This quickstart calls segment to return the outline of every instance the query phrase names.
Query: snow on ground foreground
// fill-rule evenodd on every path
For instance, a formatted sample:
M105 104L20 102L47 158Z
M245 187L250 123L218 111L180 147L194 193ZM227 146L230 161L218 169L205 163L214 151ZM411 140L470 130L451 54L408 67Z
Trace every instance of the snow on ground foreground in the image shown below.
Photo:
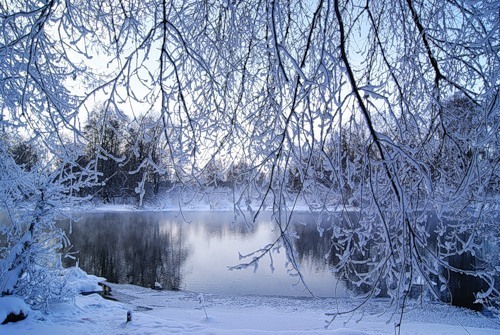
M265 334L310 334L361 335L394 334L394 319L388 322L390 315L386 313L380 316L386 301L375 301L370 303L363 316L355 314L350 320L346 317L338 317L326 331L324 325L327 318L324 313L338 308L342 309L354 306L354 301L346 299L308 299L277 297L228 297L182 292L157 291L130 285L111 285L113 295L122 302L107 301L96 294L85 296L78 296L74 302L61 303L52 305L47 313L32 311L25 321L0 325L0 335L38 335L129 334L153 335L168 334L223 334L242 335ZM429 305L411 310L404 317L401 334L429 334L500 335L500 320L489 318L472 311L441 305ZM126 323L127 311L132 311L132 321ZM204 300L204 307L199 303Z
M17 315L22 315L26 316L30 313L31 309L27 306L23 300L17 297L9 296L0 297L0 323L7 319L8 316L12 314ZM0 331L1 334L1 328Z

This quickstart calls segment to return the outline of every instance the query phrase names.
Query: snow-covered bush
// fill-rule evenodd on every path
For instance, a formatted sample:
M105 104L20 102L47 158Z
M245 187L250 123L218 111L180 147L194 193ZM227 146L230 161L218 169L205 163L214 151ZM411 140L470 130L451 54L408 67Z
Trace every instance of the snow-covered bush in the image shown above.
M64 208L67 196L51 175L40 166L30 171L26 171L16 164L7 151L4 143L0 142L0 296L15 295L21 297L29 304L35 307L41 307L48 302L64 298L71 294L71 290L65 289L65 277L62 273L61 258L61 250L68 242L62 230L55 226L55 217L59 210Z

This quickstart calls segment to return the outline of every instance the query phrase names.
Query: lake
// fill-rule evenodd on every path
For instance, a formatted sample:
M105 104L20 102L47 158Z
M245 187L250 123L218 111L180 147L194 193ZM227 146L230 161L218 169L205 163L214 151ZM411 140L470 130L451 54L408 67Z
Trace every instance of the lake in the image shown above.
M72 251L80 267L86 272L107 278L110 282L129 283L152 288L156 282L166 289L175 289L226 295L310 296L296 277L289 274L284 249L272 253L274 271L271 270L271 258L268 254L259 262L259 266L255 273L253 267L231 271L227 268L252 259L240 259L239 254L246 255L271 243L279 236L269 214L265 214L250 228L240 216L237 220L232 212L159 212L92 212L74 215L79 219L71 223L67 220L60 222L72 243ZM325 258L330 246L329 237L319 235L311 213L296 214L295 230L299 238L294 240L301 272L314 295L318 297L347 297L345 287L335 278ZM66 259L65 266L75 265L75 260Z

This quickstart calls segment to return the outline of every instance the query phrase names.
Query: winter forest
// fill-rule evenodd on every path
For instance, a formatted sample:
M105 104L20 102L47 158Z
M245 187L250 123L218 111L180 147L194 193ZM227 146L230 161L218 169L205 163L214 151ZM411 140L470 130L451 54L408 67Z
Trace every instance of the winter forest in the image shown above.
M236 269L257 268L259 262L280 251L286 254L287 264L300 279L302 273L296 261L296 233L291 222L300 203L318 218L317 234L330 238L330 247L325 256L331 259L332 271L365 301L381 296L389 298L391 308L402 311L416 283L434 300L475 309L499 307L500 98L499 3L493 0L184 0L0 0L0 296L19 296L35 310L75 295L66 289L62 261L72 240L55 224L58 217L67 217L84 203L134 204L138 209L161 200L165 194L206 194L222 189L230 190L233 214L244 217L248 227L264 212L270 212L278 238L242 258ZM456 281L473 288L470 296L462 298ZM320 218L333 218L325 229ZM187 203L179 201L179 211Z

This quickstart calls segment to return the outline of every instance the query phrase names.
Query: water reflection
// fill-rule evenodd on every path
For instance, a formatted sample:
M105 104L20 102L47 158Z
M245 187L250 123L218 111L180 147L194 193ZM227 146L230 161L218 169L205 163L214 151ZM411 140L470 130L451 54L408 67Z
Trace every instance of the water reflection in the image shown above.
M127 213L93 213L84 215L80 221L72 224L72 232L69 236L73 244L73 248L76 252L75 256L81 268L90 273L105 277L111 282L122 283L131 283L147 287L153 287L157 281L166 289L179 289L182 280L181 269L189 254L189 249L183 245L182 226L169 224L160 224L159 218L155 215L131 215ZM73 265L71 259L66 259L66 265ZM64 222L65 227L69 231L69 222Z
M199 292L239 295L277 295L296 296L304 294L304 289L297 279L288 275L284 250L272 254L273 263L275 270L271 271L271 259L267 257L259 263L259 268L254 274L253 269L237 271L228 271L228 266L240 263L239 254L247 254L275 240L278 235L269 217L262 217L253 228L249 229L240 219L236 220L231 212L188 212L181 216L170 212L114 212L110 213L84 213L79 222L73 223L70 238L80 267L90 273L105 277L110 281L120 283L131 283L151 288L157 282L167 289L181 289ZM346 295L345 291L330 271L324 256L328 253L330 246L330 239L325 235L321 237L313 224L305 226L298 224L296 230L299 237L296 241L299 263L308 285L315 295L329 297ZM299 221L313 220L308 216L300 216ZM69 232L69 222L64 222L65 228ZM75 261L68 261L66 265L73 265Z

